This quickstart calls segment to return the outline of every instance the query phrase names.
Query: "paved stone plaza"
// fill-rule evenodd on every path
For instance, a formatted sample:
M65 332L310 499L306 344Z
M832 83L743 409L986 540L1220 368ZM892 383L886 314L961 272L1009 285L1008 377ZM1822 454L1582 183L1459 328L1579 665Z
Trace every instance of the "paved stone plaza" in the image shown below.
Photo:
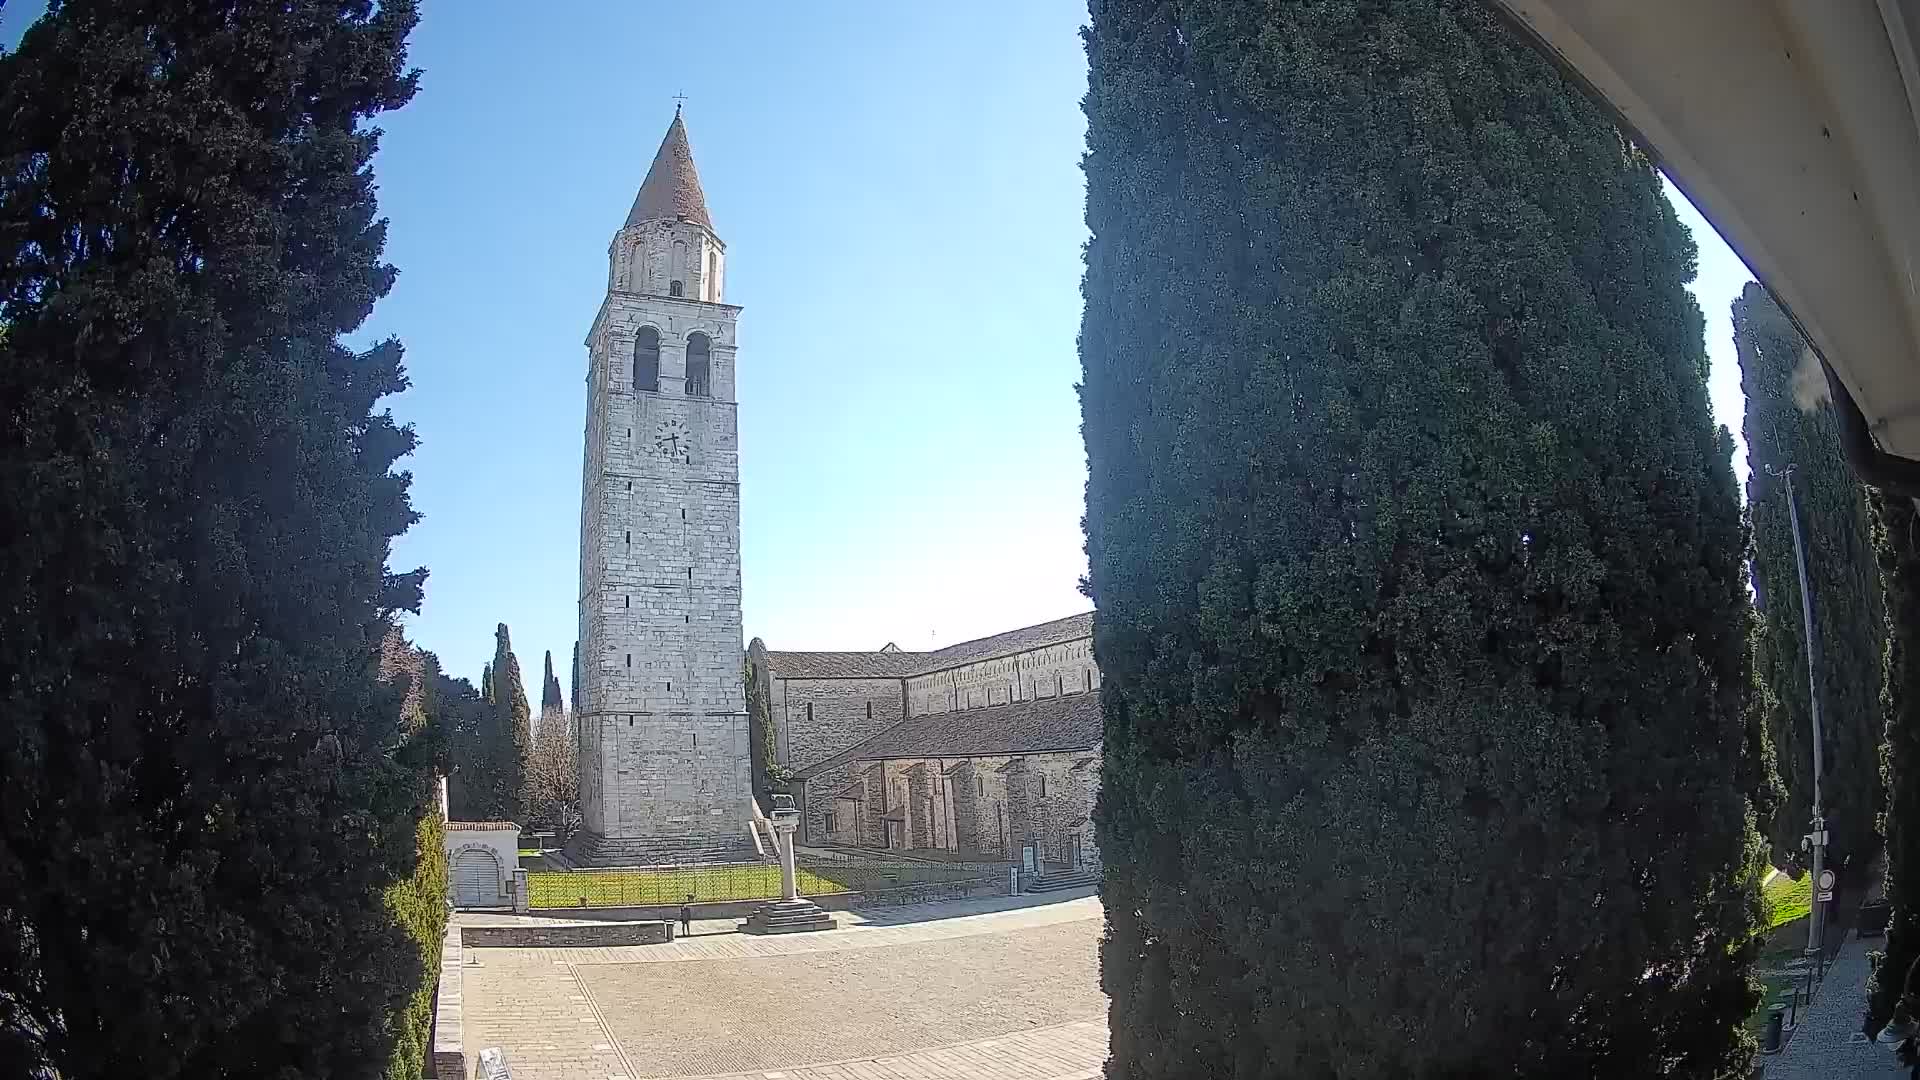
M1097 1076L1106 1053L1106 1002L1097 985L1098 900L1084 896L1047 904L1015 898L847 914L845 929L828 933L761 938L727 932L731 923L697 923L695 936L665 946L465 950L466 1045L504 1048L516 1080L639 1080L669 1077L750 1077L759 1080L1079 1080Z

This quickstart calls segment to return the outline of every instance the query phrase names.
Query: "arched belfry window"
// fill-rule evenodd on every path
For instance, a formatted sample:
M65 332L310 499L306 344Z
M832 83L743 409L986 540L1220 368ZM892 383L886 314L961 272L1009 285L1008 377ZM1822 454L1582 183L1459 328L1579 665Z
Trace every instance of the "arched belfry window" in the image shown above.
M672 280L669 285L669 295L675 297L680 297L684 295L684 283L680 280Z
M696 332L688 336L686 355L686 392L688 396L711 397L711 384L710 341L706 334Z
M657 392L659 388L659 362L660 340L658 331L652 327L641 327L636 336L634 354L634 387L636 391Z

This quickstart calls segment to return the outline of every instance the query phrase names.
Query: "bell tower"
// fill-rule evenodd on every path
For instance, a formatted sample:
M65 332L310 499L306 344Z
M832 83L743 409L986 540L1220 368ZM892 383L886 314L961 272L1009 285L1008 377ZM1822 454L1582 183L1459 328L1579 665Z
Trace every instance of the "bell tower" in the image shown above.
M710 219L678 109L627 216L610 243L607 291L586 339L588 395L583 472L579 600L581 699L576 705L583 830L568 854L580 866L738 859L749 849L749 733L743 686L737 419L735 393L737 307L722 302L726 251Z

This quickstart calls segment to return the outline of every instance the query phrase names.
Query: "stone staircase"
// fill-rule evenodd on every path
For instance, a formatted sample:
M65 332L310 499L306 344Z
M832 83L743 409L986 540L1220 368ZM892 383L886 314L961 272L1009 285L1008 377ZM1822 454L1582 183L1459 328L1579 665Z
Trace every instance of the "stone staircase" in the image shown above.
M653 867L764 862L767 858L755 851L744 830L734 835L666 836L631 838L606 838L582 831L564 852L564 862L574 868Z
M1097 888L1100 882L1100 876L1098 872L1081 869L1052 869L1040 873L1029 882L1023 891L1027 893L1041 893L1084 888Z

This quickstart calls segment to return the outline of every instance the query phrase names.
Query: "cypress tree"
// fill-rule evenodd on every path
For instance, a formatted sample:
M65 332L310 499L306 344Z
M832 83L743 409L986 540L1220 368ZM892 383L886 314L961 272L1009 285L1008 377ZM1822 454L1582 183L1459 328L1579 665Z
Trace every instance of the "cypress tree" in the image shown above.
M1883 699L1889 787L1884 826L1887 861L1886 896L1890 909L1885 952L1876 962L1865 1028L1874 1034L1891 1018L1908 970L1920 956L1920 518L1911 499L1872 492L1870 499L1878 525L1877 548L1884 587L1889 637ZM1909 1002L1909 1010L1920 1010L1920 1002Z
M550 650L545 652L542 700L540 715L540 724L544 729L549 717L563 718L565 709L558 681L554 673L552 658Z
M497 802L502 817L524 823L528 809L526 786L526 766L532 755L531 715L519 665L512 649L507 624L499 623L496 629L496 652L491 667L492 682L491 699L498 718L489 739L489 750L493 757L497 780Z
M1702 317L1686 291L1695 253L1647 158L1480 5L1461 1L1095 0L1090 18L1083 422L1089 459L1088 548L1105 723L1098 835L1105 869L1102 983L1111 1000L1111 1077L1724 1076L1745 1065L1753 821L1744 792L1747 599L1730 435L1710 424Z
M1766 723L1787 797L1771 818L1769 833L1777 863L1800 858L1800 839L1810 828L1812 789L1811 728L1801 596L1784 482L1775 471L1791 467L1813 600L1823 733L1823 799L1830 837L1829 865L1842 866L1853 856L1869 857L1878 845L1878 817L1884 797L1880 758L1884 726L1880 703L1886 622L1865 492L1843 461L1832 410L1806 393L1826 389L1800 334L1761 286L1750 282L1731 308L1746 405L1744 427L1749 463L1748 495L1753 535L1752 582L1759 619L1753 662L1766 689Z
M451 767L448 777L449 817L457 821L493 820L503 816L495 798L498 786L494 776L492 758L484 749L488 735L496 726L497 713L470 682L441 675L436 678L432 697L435 721L446 731L451 743Z
M377 402L407 386L396 340L355 352L343 344L392 285L370 167L381 135L373 121L414 94L404 46L417 14L411 0L372 4L69 0L51 5L0 66L0 317L8 326L0 362L0 910L0 1075L68 1078L369 1076L386 1069L397 1041L395 1019L422 985L422 960L384 896L417 868L416 833L433 766L378 673L387 614L417 608L424 571L388 572L390 542L412 523L407 474L392 469L415 441Z

